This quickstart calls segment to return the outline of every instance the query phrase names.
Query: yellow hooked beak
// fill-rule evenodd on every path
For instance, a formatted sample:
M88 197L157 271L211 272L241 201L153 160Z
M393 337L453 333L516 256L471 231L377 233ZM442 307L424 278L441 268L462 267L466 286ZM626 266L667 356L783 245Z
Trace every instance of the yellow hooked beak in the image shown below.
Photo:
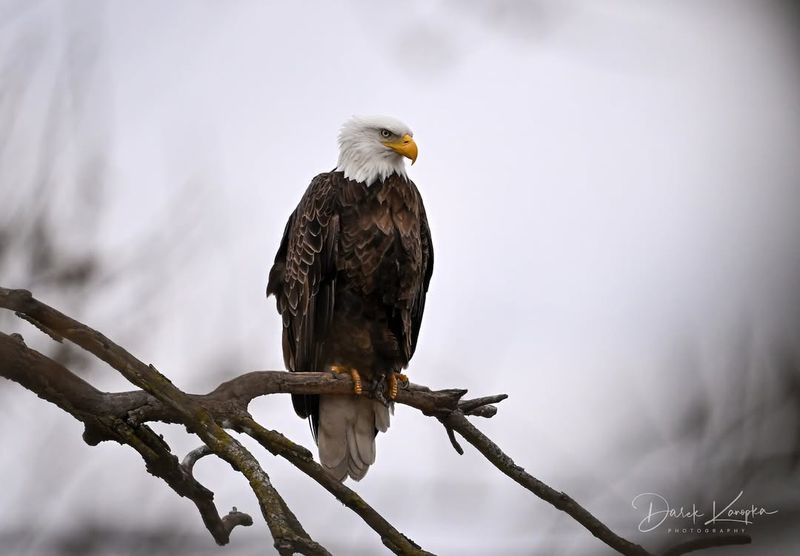
M410 135L406 134L403 137L396 141L390 141L384 142L384 145L401 155L410 159L413 166L418 154L418 149L416 144Z

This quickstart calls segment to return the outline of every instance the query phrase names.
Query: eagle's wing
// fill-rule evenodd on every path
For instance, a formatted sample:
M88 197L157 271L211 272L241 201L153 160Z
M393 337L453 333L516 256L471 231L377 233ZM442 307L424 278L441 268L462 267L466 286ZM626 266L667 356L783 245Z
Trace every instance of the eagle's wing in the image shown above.
M434 259L434 253L430 230L423 202L421 196L414 186L419 205L420 234L421 254L421 269L422 279L411 306L410 330L404 330L404 335L410 338L410 353L407 354L409 360L413 354L416 347L425 306L426 296L433 271Z
M276 296L278 310L283 319L283 351L285 364L290 371L321 371L322 344L333 316L336 281L336 264L339 222L336 206L335 173L316 175L287 223L280 247L269 275L267 294ZM313 433L317 436L319 397L315 395L292 395L293 406L299 417L311 417Z

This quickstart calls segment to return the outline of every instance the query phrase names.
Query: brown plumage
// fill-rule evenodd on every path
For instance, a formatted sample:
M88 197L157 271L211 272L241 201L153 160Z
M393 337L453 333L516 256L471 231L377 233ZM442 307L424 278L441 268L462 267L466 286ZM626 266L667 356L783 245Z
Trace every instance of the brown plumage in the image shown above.
M274 294L283 320L283 355L289 371L324 371L335 365L357 368L364 380L385 389L385 376L406 368L415 350L433 266L433 248L422 198L413 182L395 173L370 185L345 178L341 170L316 175L288 222L268 281L267 294ZM310 418L313 433L319 444L321 462L341 481L347 474L359 480L375 458L374 438L378 430L385 431L389 423L388 405L366 397L292 395L293 406L299 416Z

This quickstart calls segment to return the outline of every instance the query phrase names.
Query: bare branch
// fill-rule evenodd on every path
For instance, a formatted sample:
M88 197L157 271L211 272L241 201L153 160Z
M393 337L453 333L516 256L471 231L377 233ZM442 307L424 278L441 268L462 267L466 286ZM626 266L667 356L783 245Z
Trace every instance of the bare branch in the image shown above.
M374 530L379 534L384 545L397 554L422 556L430 554L397 530L357 494L348 487L335 479L320 465L314 461L310 452L292 442L280 433L265 428L255 421L248 415L244 415L236 420L236 428L252 437L274 455L281 456L314 480L359 516Z
M174 386L166 377L96 331L34 299L28 291L0 289L0 306L14 311L56 339L65 337L111 365L142 390L118 393L102 393L58 363L27 347L19 336L0 333L0 374L64 409L85 424L84 440L91 445L108 439L130 445L142 455L149 472L161 478L180 495L190 498L196 504L204 523L219 544L226 544L234 526L252 524L251 517L234 509L221 519L213 503L213 494L194 479L192 471L198 459L214 453L248 478L280 554L328 555L327 550L309 537L253 455L223 429L228 427L249 435L274 455L285 458L361 517L381 538L383 544L398 555L430 555L395 528L353 491L331 477L313 458L310 452L277 432L265 428L251 418L246 408L256 396L278 393L311 394L351 394L353 385L350 376L312 372L257 371L238 376L205 395L186 394ZM620 537L565 493L556 491L521 468L494 443L467 420L466 415L492 417L498 409L493 405L507 398L505 394L462 400L466 390L455 389L435 391L412 383L401 387L396 400L441 420L456 451L464 453L452 431L456 431L505 474L536 495L573 518L595 536L622 555L653 556L641 546ZM151 421L182 423L205 443L187 455L180 464L166 443L144 423ZM750 543L747 535L729 535L682 543L665 551L662 556L674 556L711 547Z
M220 427L208 411L191 397L181 391L151 365L146 365L122 348L100 333L37 300L28 291L0 288L0 306L25 314L28 320L73 342L106 362L121 373L126 379L147 392L179 414L183 424L202 439L209 448L247 478L259 502L262 514L272 533L276 549L282 554L297 552L304 554L328 554L327 550L310 538L270 481L268 476L249 451ZM134 446L146 459L150 471L150 461L143 452ZM175 458L174 468L181 469Z
M469 400L464 400L459 402L458 407L464 415L474 416L478 416L486 418L490 418L497 414L497 408L493 404L498 403L508 398L508 394L500 394L498 395L490 396Z
M621 554L633 556L648 556L649 552L642 547L618 536L565 493L557 491L532 476L520 467L493 442L470 423L461 411L456 411L441 419L445 426L456 431L466 440L481 452L498 469L535 495L568 514L598 538Z
M454 432L452 428L448 426L442 421L444 425L448 438L451 444L454 449L459 455L463 455L464 451L460 444L456 438Z
M237 526L253 526L253 518L248 514L239 512L236 507L233 507L231 512L222 518L222 522L228 534Z
M19 339L0 333L0 375L16 382L71 414L85 425L84 439L92 446L102 440L110 440L129 445L137 451L145 461L148 472L163 479L176 493L191 500L198 509L205 525L219 545L228 544L232 527L227 526L219 514L213 502L213 493L195 480L191 473L179 464L177 458L170 453L168 445L145 425L131 426L119 418L103 412L100 393L90 385L54 361L25 346Z
M188 453L181 462L181 466L188 472L192 474L195 463L200 459L204 457L213 453L207 445L203 445Z
M475 411L490 404L498 403L508 398L508 394L500 394L498 395L488 396L459 402L459 409L466 415L474 414Z
M492 441L469 422L461 411L456 411L440 419L448 431L455 430L479 451L497 468L516 482L543 500L569 515L596 537L621 554L631 556L653 556L649 552L639 545L631 542L615 534L604 524L564 492L559 492L532 476L519 466ZM667 551L664 555L675 556L690 550L672 552L680 546L692 546L691 550L750 542L750 537L746 535L721 536L705 539L703 543L690 541Z

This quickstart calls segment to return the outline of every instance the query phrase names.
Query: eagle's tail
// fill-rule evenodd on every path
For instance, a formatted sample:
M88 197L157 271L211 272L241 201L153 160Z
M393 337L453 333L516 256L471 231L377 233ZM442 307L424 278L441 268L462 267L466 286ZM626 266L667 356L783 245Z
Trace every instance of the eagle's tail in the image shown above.
M378 431L385 432L390 425L390 409L378 401L367 397L338 395L324 395L319 397L319 416L318 445L321 464L338 480L342 481L348 476L357 481L364 477L376 457L375 440Z

